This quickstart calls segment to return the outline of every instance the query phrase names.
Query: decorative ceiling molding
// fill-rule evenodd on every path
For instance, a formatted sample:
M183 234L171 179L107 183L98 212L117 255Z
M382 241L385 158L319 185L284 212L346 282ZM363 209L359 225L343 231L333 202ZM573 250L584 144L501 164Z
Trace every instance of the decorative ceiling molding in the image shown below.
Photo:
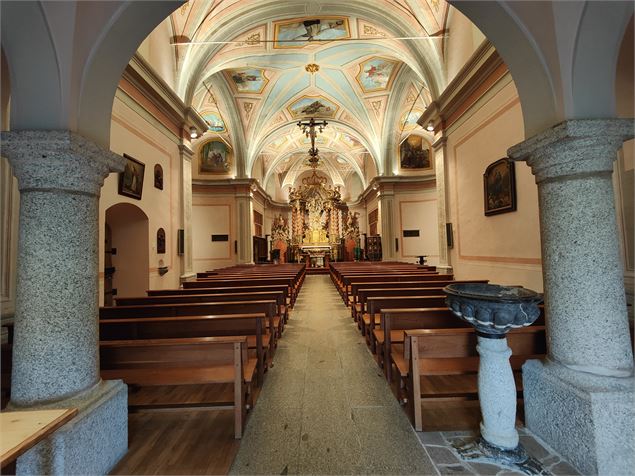
M507 67L498 53L490 42L486 40L480 46L439 97L429 105L420 118L418 122L423 128L432 120L436 130L449 127L455 122L489 89L508 72Z

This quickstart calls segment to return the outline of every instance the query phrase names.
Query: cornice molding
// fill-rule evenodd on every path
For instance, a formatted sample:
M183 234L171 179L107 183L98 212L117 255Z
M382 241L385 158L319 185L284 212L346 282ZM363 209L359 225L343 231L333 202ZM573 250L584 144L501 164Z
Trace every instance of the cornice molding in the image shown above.
M157 119L162 122L166 120L171 124L165 124L169 130L189 131L189 127L195 127L200 134L207 130L207 123L194 108L186 105L171 88L137 52L126 67L122 76L122 82L127 82L151 105L157 109L163 117ZM146 105L139 102L136 98L132 98L153 117L153 112L147 109ZM124 90L125 86L121 82L118 88Z
M436 183L436 175L428 176L377 176L372 179L369 184L356 201L348 204L349 208L362 205L366 205L367 201L381 194L385 195L387 191L399 191L404 186L410 187L417 184L422 185L422 190L433 188ZM375 196L371 196L374 192Z
M489 41L485 40L479 47L438 98L430 104L418 120L418 124L425 127L431 120L437 131L448 127L462 116L478 99L483 93L489 89L508 72L506 65L494 47Z
M231 193L243 195L248 192L252 198L258 198L268 207L290 210L290 204L276 201L262 188L256 179L246 178L241 178L233 179L222 179L210 181L197 180L193 180L192 183L196 193L207 191L212 194L217 193L222 193L224 194Z

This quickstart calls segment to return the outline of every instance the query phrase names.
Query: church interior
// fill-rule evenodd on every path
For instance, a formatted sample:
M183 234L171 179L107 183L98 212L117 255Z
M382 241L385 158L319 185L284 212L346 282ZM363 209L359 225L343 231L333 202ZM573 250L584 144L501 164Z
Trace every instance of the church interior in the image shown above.
M634 5L630 1L310 0L192 0L88 2L1 1L0 277L1 301L2 474L356 474L627 475L635 468L635 379L633 371L634 214Z

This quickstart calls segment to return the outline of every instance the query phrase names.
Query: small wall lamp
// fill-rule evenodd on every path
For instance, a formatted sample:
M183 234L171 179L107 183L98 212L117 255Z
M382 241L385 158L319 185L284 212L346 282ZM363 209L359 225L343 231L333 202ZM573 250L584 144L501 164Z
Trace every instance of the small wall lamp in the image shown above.
M190 127L190 136L192 139L196 139L198 137L198 133L195 127L191 126L193 127Z
M430 132L433 132L434 130L434 125L432 121L429 121L428 125L426 126L426 130Z

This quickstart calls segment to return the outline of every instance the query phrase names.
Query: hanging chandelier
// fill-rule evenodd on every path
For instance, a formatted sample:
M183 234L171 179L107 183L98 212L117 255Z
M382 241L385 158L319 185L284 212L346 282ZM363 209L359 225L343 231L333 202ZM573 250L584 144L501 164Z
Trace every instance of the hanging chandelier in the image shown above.
M319 122L315 122L315 118L311 118L307 121L299 121L297 124L305 136L310 139L311 147L308 151L308 157L305 163L311 168L316 169L320 164L319 151L315 144L317 133L322 133L324 128L328 125L326 119Z

